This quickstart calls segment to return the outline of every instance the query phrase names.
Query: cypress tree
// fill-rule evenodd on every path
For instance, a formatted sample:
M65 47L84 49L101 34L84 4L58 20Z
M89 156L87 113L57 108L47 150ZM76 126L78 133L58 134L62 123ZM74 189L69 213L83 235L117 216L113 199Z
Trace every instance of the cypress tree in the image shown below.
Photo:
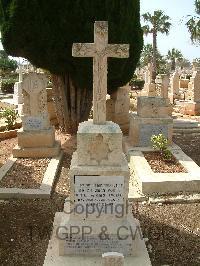
M140 23L140 0L30 0L0 0L0 20L2 36L2 43L5 50L9 55L23 57L27 59L35 66L48 70L52 74L53 88L57 109L57 113L61 127L66 131L71 132L76 132L79 122L86 120L89 114L92 102L92 58L72 58L72 44L78 42L94 42L93 30L95 21L108 21L109 29L109 43L126 43L130 44L130 57L127 59L121 59L109 58L108 63L108 91L109 93L117 89L117 87L124 85L131 79L137 64L143 44L143 34Z

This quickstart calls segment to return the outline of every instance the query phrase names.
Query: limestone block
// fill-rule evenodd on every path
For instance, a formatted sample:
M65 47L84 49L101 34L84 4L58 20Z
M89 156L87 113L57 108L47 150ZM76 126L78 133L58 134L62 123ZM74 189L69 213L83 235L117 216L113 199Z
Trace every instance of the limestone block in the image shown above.
M115 252L109 252L102 254L102 265L105 266L124 266L124 258L123 254Z
M22 87L22 82L16 82L14 85L14 93L13 97L14 103L18 105L18 104L22 104L23 102Z
M129 137L130 143L134 146L142 146L140 147L148 146L152 146L151 140L150 140L152 135L155 135L162 134L167 138L170 145L171 145L172 141L173 127L173 119L168 117L169 118L141 118L133 114L131 114L130 119Z
M119 87L115 92L111 94L111 99L116 100L114 101L121 100L119 101L123 100L122 101L127 99L128 98L129 98L130 87L129 86L125 86L123 87Z
M196 116L196 115L200 115L200 104L199 102L185 101L187 102L183 102L181 103L181 107L180 111L182 114Z
M172 108L168 100L168 99L163 98L159 97L152 97L140 96L142 97L138 97L137 106L137 112L139 117L154 118L168 118L171 108Z
M126 199L128 198L129 182L129 177L130 175L127 161L124 154L123 155L123 161L120 165L112 166L100 166L102 165L97 166L79 165L77 151L73 154L69 173L70 181L71 192L70 197L70 202L74 204L69 204L72 211L74 207L74 205L79 203L76 198L75 196L76 192L75 185L76 187L76 181L75 177L78 176L87 176L92 178L94 176L101 177L99 178L108 176L108 180L112 177L118 179L115 177L123 177L124 182L123 191L123 195L122 199L124 203L124 207L127 204ZM106 214L108 215L103 215L104 219L110 219L114 215L110 215ZM89 215L88 219L94 220L94 215L96 218L96 214L93 215ZM80 213L82 214L76 214L80 217L85 218L85 213ZM95 178L91 180L90 184L95 183L96 183ZM126 213L124 213L124 217L126 217ZM102 179L101 184L102 184L104 179ZM115 182L113 181L113 183L117 183ZM87 202L84 203L87 204Z
M59 240L59 256L70 255L83 255L87 254L90 256L101 255L109 250L111 252L116 252L123 253L125 256L136 255L137 251L137 244L140 240L140 233L136 226L135 220L131 216L133 215L128 216L128 219L115 218L104 221L106 228L106 233L109 237L109 239L105 239L105 235L103 232L101 239L102 226L102 222L103 216L101 219L91 220L84 220L77 217L72 216L64 217L62 221L61 220L60 228L58 232ZM67 228L72 228L73 225L77 228L92 228L91 233L83 237L82 230L73 235L67 234ZM131 230L136 235L135 238L132 237ZM128 228L124 230L122 229L120 230L121 227Z
M18 144L13 150L13 157L18 158L42 158L55 157L59 155L60 151L60 146L61 146L59 141L55 141L54 146L52 147L27 148L23 148L18 146Z
M146 97L147 96L152 97L156 96L156 84L152 83L147 83L145 84L144 85L144 89Z
M122 143L122 132L117 124L112 122L108 122L104 125L96 125L91 121L87 121L80 124L78 129L77 136L77 142L78 164L81 165L103 165L101 166L110 165L119 165L123 162Z
M24 131L23 128L17 131L19 132L17 134L18 138L18 145L21 147L25 148L44 147L51 147L54 145L55 139L55 131L53 127L51 127L51 128L47 130L35 131Z

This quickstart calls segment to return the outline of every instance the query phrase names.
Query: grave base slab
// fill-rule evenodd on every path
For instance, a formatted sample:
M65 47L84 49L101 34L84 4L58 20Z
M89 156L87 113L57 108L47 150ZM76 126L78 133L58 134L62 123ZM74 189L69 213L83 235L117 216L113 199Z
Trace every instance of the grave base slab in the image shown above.
M60 147L61 145L59 141L55 141L55 143L53 147L46 147L28 148L24 148L20 147L17 145L13 150L13 157L18 158L39 158L54 157L58 156L60 152Z
M153 150L144 147L140 147L129 150L128 155L130 159L130 165L131 171L134 171L137 182L140 190L143 194L148 195L152 195L173 194L183 192L193 192L200 193L200 167L177 146L169 148L174 156L180 164L184 167L187 172L185 173L154 173L149 164L145 158L143 152L146 151L151 151ZM133 187L129 187L129 191L131 191Z
M63 217L64 213L56 213L54 221L53 233L50 240L47 251L44 263L43 265L46 266L92 266L96 265L97 266L101 266L102 264L102 259L100 255L98 256L86 256L88 255L83 256L71 255L63 256L59 256L59 240L56 234L59 225ZM134 265L141 266L150 266L151 264L144 240L140 241L140 245L138 245L137 254L137 256L129 256L125 257L124 264L124 266L130 266Z
M18 130L17 137L18 135L18 144L20 147L27 148L47 147L53 147L55 142L55 129L52 127L50 127L50 128L46 130L32 131L23 131L23 129Z

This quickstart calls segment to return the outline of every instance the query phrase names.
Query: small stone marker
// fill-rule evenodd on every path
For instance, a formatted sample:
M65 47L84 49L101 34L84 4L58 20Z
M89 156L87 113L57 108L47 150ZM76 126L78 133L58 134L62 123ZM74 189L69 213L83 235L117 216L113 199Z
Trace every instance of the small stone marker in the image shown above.
M18 105L23 103L22 87L23 75L22 70L22 66L20 65L16 72L19 74L19 81L14 84L14 92L13 99L15 104Z
M149 63L147 67L147 70L145 74L145 83L147 84L151 84L152 82L152 78L153 68L152 63Z
M124 266L124 258L123 254L115 252L108 252L103 254L102 255L102 266Z
M124 58L129 58L129 44L108 44L108 22L104 21L99 21L95 22L94 31L94 43L77 43L73 44L72 53L73 57L93 57L93 124L105 124L106 120L106 106L107 84L107 57Z

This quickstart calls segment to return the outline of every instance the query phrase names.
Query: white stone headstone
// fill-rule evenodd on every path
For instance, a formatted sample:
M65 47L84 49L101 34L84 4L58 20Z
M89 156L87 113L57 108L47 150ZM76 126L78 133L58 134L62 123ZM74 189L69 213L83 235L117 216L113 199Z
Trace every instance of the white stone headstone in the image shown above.
M106 106L107 84L107 57L124 58L129 58L129 44L108 44L108 22L104 21L95 22L94 33L94 43L77 43L73 44L72 55L75 57L93 57L93 120L94 124L105 124L106 120Z
M24 100L22 112L23 113L22 117L22 121L23 129L31 131L32 130L39 130L48 129L50 125L49 120L47 105L47 95L46 88L48 80L47 79L45 75L41 74L33 73L29 73L24 79L22 84L23 102Z

